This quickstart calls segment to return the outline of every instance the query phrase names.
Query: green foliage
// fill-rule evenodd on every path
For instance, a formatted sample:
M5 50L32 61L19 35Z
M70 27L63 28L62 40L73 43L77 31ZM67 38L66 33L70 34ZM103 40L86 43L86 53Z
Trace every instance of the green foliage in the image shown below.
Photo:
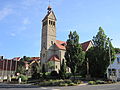
M109 65L109 59L110 61L109 56L109 46L110 46L111 60L113 61L115 58L115 54L114 49L111 42L110 41L110 45L109 44L109 40L111 39L107 38L107 37L104 32L104 30L100 27L99 26L99 31L95 37L93 37L93 44L94 46L87 51L86 54L86 58L88 58L89 62L90 75L93 77L104 77L104 76L106 72L106 70Z
M55 66L53 62L54 61L49 61L47 64L48 68L52 70L53 68L54 70L54 66Z
M67 41L66 50L65 54L66 64L69 68L70 66L71 71L73 75L76 73L78 67L81 66L84 60L84 51L83 53L82 48L80 44L79 43L79 37L77 33L76 32L75 30L73 33L71 32L70 31L69 38Z
M40 64L36 62L32 64L31 67L32 78L35 79L39 79L40 77Z
M96 84L95 81L89 81L88 84L91 85L95 85Z
M61 79L65 79L66 77L66 69L65 60L63 58L61 68L60 69L62 70L59 70L59 74Z
M105 84L105 81L99 80L98 81L97 79L96 84Z
M76 84L70 80L50 80L48 81L44 81L39 83L38 85L41 86L71 86L78 85Z
M120 53L120 48L114 48L115 50L116 55L117 54Z
M42 73L46 73L45 66L45 64L43 64L42 67Z
M18 67L16 72L21 74L25 74L26 72L25 65L25 61L31 60L29 59L31 58L24 56L22 57L24 58L21 58L18 64Z
M26 81L28 80L27 76L26 76L22 74L18 77L22 79L21 80L25 82Z
M50 74L51 79L59 79L59 73L58 75L57 71L52 71Z
M19 64L16 72L21 74L25 74L25 70L26 71L24 66L20 64Z

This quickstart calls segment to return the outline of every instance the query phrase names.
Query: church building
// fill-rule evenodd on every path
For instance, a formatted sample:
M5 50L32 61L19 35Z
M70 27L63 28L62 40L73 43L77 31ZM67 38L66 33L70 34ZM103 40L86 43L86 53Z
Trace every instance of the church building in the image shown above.
M48 10L47 14L42 21L42 28L41 43L41 51L40 55L41 59L41 66L45 65L43 66L45 66L45 70L49 72L53 71L57 71L57 73L60 69L60 66L62 62L63 59L65 59L64 54L65 56L66 47L65 49L66 43L66 42L60 40L56 40L56 20L57 20L55 15L50 6L48 6L47 10ZM92 42L91 41L87 41L87 42L81 44L83 49L83 51L87 51L92 45ZM67 69L68 73L70 70L68 67Z

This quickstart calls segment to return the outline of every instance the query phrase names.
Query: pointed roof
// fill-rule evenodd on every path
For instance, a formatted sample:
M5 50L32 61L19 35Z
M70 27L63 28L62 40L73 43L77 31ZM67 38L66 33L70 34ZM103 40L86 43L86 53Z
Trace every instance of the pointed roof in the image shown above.
M65 48L66 45L66 42L58 40L57 39L55 44L59 49L66 50L66 46Z
M56 44L55 42L56 47L62 50L66 50L66 47L64 47L68 44L64 41L56 40ZM87 51L91 46L88 45L92 44L92 41L90 40L88 41L87 41L83 43L81 43L81 44L83 51Z
M14 57L13 60L20 61L21 57Z
M47 11L48 9L48 13L47 14L42 21L43 21L48 18L51 13L55 18L55 20L57 20L55 15L53 11L50 9L52 9L51 6L48 6Z
M83 43L81 43L83 51L87 51L90 44L91 43L92 43L91 39L90 41L87 41Z
M49 60L50 61L58 61L59 62L60 61L58 56L57 55L53 55Z

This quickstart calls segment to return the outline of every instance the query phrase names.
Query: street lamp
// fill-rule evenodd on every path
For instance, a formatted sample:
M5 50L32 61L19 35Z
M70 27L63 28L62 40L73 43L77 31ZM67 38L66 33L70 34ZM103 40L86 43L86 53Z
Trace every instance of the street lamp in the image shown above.
M113 83L113 75L112 68L111 63L112 65L111 60L111 55L110 48L110 44L112 40L113 39L108 39L109 49L109 59L110 65L111 77Z

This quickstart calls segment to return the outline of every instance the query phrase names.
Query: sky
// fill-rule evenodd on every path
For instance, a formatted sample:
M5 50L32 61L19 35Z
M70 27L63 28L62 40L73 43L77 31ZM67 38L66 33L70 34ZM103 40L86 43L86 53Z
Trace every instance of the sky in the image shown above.
M47 13L47 8L49 4L49 0L0 0L0 56L2 55L6 58L21 57L25 56L34 57L40 56L41 42L41 31L42 27L41 22L44 17ZM120 48L120 0L51 0L50 4L56 16L57 20L57 40L60 40L65 41L68 39L68 35L70 31L76 31L79 35L80 39L80 43L90 40L96 35L100 26L104 29L106 35L112 39L112 43L114 47Z

